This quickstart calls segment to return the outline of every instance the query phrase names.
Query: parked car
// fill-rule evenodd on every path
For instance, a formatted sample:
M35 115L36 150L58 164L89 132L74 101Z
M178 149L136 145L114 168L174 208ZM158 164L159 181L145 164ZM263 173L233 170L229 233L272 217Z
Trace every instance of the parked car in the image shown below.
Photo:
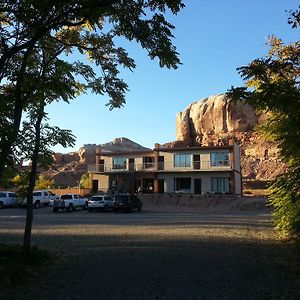
M135 195L123 194L119 194L115 196L113 203L113 208L115 212L123 211L132 212L135 210L141 211L142 207L142 203L140 199Z
M33 191L33 206L34 208L38 208L43 205L43 206L47 206L53 202L56 197L55 194L48 190L37 190ZM25 198L23 202L22 206L27 206L27 199Z
M60 196L59 199L55 199L53 203L53 212L58 212L59 209L65 209L70 212L71 212L77 208L79 208L79 207L85 210L88 204L88 199L81 196L82 195L76 194L64 194Z
M94 195L96 196L92 196L88 202L88 211L91 212L96 209L106 211L113 208L113 200L111 196L105 195Z
M16 193L8 191L0 191L0 209L2 209L4 207L13 207L18 205L18 195L17 197Z

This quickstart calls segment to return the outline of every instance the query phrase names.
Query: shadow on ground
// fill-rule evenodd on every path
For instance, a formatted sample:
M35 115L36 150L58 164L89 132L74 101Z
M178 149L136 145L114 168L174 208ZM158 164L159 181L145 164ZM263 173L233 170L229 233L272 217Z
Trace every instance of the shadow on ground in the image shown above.
M76 299L198 299L299 299L300 274L296 254L296 248L293 244L277 242L273 240L247 238L246 229L244 238L241 233L235 237L234 235L224 236L213 235L203 229L193 229L187 228L177 232L167 231L161 231L158 225L155 234L139 231L139 229L111 234L100 233L70 234L36 234L34 239L38 244L51 250L55 254L56 260L49 273L45 274L28 286L10 290L0 293L0 299L41 299L45 300ZM18 235L9 234L10 240L19 239Z

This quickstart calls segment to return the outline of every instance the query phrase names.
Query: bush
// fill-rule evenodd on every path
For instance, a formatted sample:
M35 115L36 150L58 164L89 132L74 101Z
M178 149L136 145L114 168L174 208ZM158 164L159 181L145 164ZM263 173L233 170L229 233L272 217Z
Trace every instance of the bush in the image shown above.
M287 189L280 182L276 182L270 187L270 191L269 202L274 208L273 215L275 228L279 230L279 231L282 236L290 236L298 238L300 237L300 201L294 193Z

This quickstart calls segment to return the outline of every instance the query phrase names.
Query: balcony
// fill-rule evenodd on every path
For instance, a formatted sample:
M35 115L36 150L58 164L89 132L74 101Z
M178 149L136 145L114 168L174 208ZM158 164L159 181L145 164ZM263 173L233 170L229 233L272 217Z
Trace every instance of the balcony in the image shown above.
M128 163L121 165L106 164L102 164L96 165L97 164L88 165L88 173L114 173L137 172L188 172L219 171L229 171L234 169L234 165L233 161L225 161L193 161L190 166L174 166L174 161L168 162L162 162L140 163Z

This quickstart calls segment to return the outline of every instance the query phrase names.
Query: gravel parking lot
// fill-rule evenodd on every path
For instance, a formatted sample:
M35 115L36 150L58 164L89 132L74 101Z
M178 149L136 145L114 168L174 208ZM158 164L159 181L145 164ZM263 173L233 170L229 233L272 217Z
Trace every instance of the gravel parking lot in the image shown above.
M292 244L279 242L271 225L269 212L263 211L232 212L228 214L200 213L189 213L147 210L131 214L124 213L75 211L71 213L66 212L52 213L50 208L45 207L34 211L33 244L51 250L56 258L48 273L28 286L0 292L0 299L150 299L300 299L300 288L299 267L296 263L296 250ZM26 211L22 209L2 209L0 213L0 242L22 242Z

